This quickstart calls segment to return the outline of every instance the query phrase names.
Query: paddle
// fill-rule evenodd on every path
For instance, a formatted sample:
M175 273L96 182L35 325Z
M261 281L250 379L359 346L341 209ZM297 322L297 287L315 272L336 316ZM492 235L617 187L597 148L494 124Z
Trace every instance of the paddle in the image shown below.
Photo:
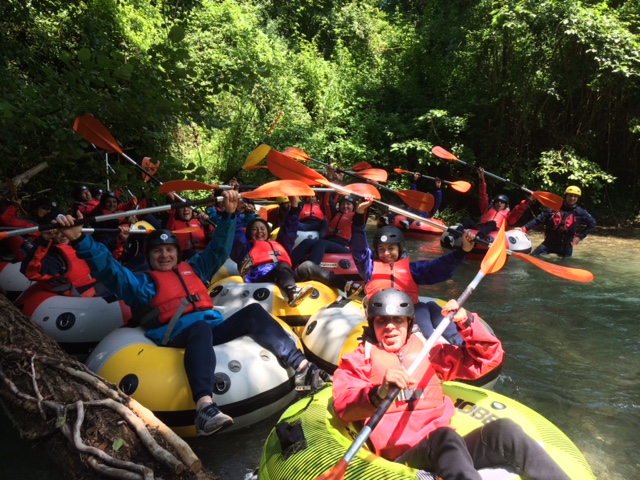
M279 180L267 183L250 192L243 192L240 197L247 198L251 197L247 194L260 190L262 198L286 196L314 196L315 192L304 183L298 180ZM195 190L231 189L234 187L223 185L210 185L203 182L192 180L172 180L165 183L158 188L159 193L166 193L174 191Z
M377 182L386 182L388 178L388 174L385 170L372 168L360 169L358 173L346 171L335 167L336 171L350 176L359 180L363 180L374 182L373 184L378 187ZM294 147L291 147L281 153L283 154L300 161L312 161L326 167L332 167L328 164L314 159L308 156L305 152L298 148ZM366 162L362 162L356 166L364 166Z
M453 181L441 180L443 183L448 184L455 190L462 193L467 193L471 187L471 183L464 181ZM394 168L394 173L416 175L417 172L413 172L405 170L398 168ZM418 173L421 177L429 179L436 180L436 177L426 176L428 175L423 175Z
M349 463L368 439L373 430L384 416L386 412L394 401L400 391L400 387L394 386L389 391L387 395L377 408L345 454L332 468L315 480L343 480ZM458 305L462 306L470 296L483 278L487 275L497 272L504 266L506 259L506 253L505 234L503 225L495 241L487 251L482 262L478 273L457 300ZM428 339L426 343L411 365L406 371L411 376L430 352L434 345L451 321L456 312L450 312L441 322Z
M357 192L349 190L351 185L344 186L333 184L317 172L286 157L283 159L275 155L279 152L272 151L274 161L278 164L278 168L273 170L271 165L269 170L280 178L296 178L306 183L310 181L332 187L339 191L349 194L358 195ZM593 275L590 271L552 264L531 256L509 250L506 252L512 256L532 264L550 274L571 281L586 283L593 281ZM382 202L374 198L375 202L396 213L430 225L443 231L450 230L449 227L436 223L406 210ZM491 245L488 241L479 239L475 242L485 245ZM273 159L268 158L268 165Z
M310 168L295 161L291 158L275 150L271 150L267 156L267 165L271 173L280 178L291 178L291 176L304 182L310 185L314 185L319 184L327 186L341 192L354 193L361 196L367 195L354 190L354 185L364 185L362 184L351 184L345 187L340 185L329 182L324 176ZM429 211L433 208L434 200L431 195L422 192L407 190L401 191L388 190L400 197L410 207L422 211ZM376 189L377 195L370 195L378 200L382 197ZM374 182L368 181L369 186L375 188ZM387 189L386 188L378 184L379 188Z
M271 148L269 145L263 144L266 140L271 134L279 122L283 115L283 111L280 111L274 121L270 126L256 148L248 155L241 169L249 169L257 164L265 158ZM235 177L240 171L239 169L232 177Z
M82 231L84 233L112 233L117 234L121 232L121 230L117 228L83 228ZM199 227L195 226L174 230L172 230L173 233L182 234L190 233L194 233L199 230ZM145 234L150 233L154 230L138 229L133 229L133 228L129 230L129 233L134 234ZM0 231L7 231L16 230L18 227L0 227Z
M364 162L359 162L354 165L353 164L352 170L356 172L358 172L364 170L370 169L373 167L367 162L366 162L362 161Z
M498 176L489 172L484 171L485 174L495 179L500 180L532 195L543 205L553 210L560 210L563 204L563 198L553 193L542 191L532 191L509 180ZM477 166L471 165L461 160L451 153L439 146L437 146L432 148L432 153L438 157L447 160L461 163L477 170L477 171L481 169Z
M207 199L191 201L184 201L152 207L132 211L118 212L111 214L88 217L76 220L75 224L86 224L126 217L133 214L138 215L153 213L175 209L189 205L193 206L198 205L205 205L213 202L214 198L207 198ZM261 186L252 191L242 193L240 198L251 199L260 199L287 195L278 185L280 181L276 181ZM20 229L7 232L0 232L0 240L9 237L22 235L26 235L40 231L45 231L57 228L57 224L53 223ZM299 191L305 191L305 196L310 196L314 195L313 191L307 186ZM218 197L214 200L222 201L224 197ZM284 185L291 185L288 180Z

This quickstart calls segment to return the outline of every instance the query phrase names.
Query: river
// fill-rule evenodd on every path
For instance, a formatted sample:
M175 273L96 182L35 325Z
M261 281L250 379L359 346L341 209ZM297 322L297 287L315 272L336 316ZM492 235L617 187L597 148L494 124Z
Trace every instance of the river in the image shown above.
M546 258L550 262L591 271L596 280L589 284L576 283L557 278L526 262L511 257L502 270L485 278L468 300L466 307L479 313L489 324L503 343L506 354L502 375L494 389L534 409L559 427L582 451L598 480L627 480L640 478L640 462L637 450L640 445L640 351L640 265L639 232L637 237L591 236L577 247L571 259ZM204 439L188 440L206 466L226 480L243 480L258 466L262 443L277 420L275 416L250 427ZM11 431L8 421L3 417L0 438L0 458L10 479L60 478L46 461L34 461L34 452ZM479 262L465 261L451 281L423 289L423 294L445 299L457 298L478 271ZM437 238L428 238L422 241L409 240L406 245L413 258L423 257L432 258L442 254ZM543 238L535 232L532 237L534 248Z

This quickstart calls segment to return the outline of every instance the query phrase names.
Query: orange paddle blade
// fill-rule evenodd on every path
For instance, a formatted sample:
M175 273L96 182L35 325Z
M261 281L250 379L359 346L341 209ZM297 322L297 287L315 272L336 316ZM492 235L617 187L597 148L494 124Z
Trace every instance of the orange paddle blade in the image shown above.
M359 196L366 197L371 197L380 201L381 195L377 188L371 184L361 183L355 183L344 186L344 188L350 192L348 193L353 193Z
M343 480L348 466L348 462L343 457L340 461L329 470L315 479L316 480Z
M394 168L394 172L400 174L412 174L415 172L411 172L403 169L398 168Z
M563 198L555 194L548 192L540 191L536 191L531 193L541 204L551 209L556 211L561 209L563 204Z
M261 144L249 154L244 162L243 169L245 169L250 166L256 165L265 158L271 149L270 145Z
M439 146L436 146L432 148L432 153L436 156L443 159L447 160L458 161L458 158L454 155L443 148Z
M270 150L267 156L267 165L270 172L275 176L282 179L293 179L301 181L308 185L318 185L328 181L325 177L311 169L293 160L293 158L275 150Z
M155 164L151 162L151 157L143 157L141 164L142 168L147 171L151 176L155 175L160 165L160 161L157 161ZM142 173L142 177L144 182L148 182L151 178L147 173Z
M471 186L472 185L468 182L464 181L454 181L450 182L446 182L444 183L449 183L453 189L459 192L464 193L468 192L470 190Z
M193 190L214 190L219 188L219 185L211 185L201 182L193 180L171 180L159 186L158 192L162 194L178 191Z
M363 178L364 179L373 181L378 182L386 182L388 179L388 173L382 169L373 168L369 169L363 170L357 172L354 176Z
M281 153L298 161L302 161L305 162L311 159L310 158L303 150L302 150L296 147L290 147L286 149Z
M361 172L359 171L366 170L374 168L367 162L359 162L352 167L352 170L356 172Z
M278 180L264 184L252 191L241 193L242 198L253 199L263 199L272 197L293 196L315 196L315 192L304 182L297 180Z
M505 229L505 222L501 227L498 234L487 251L482 261L480 269L484 274L491 274L496 272L502 268L506 262L507 258L507 243Z
M194 226L190 227L186 227L181 229L173 230L171 231L175 234L181 234L194 233L200 230L200 227Z
M107 151L114 151L124 157L124 154L122 150L108 130L96 119L92 115L88 113L80 117L77 117L74 122L73 130L89 142Z
M434 197L430 194L413 190L402 190L393 192L406 203L410 207L417 210L428 213L432 210L435 203Z
M511 252L510 254L514 257L536 266L537 267L557 277L572 281L583 283L589 283L593 281L594 277L592 273L586 270L562 266L550 263L530 255L517 252Z
M263 169L267 169L269 168L265 165L252 165L248 166L242 168L245 170L252 170Z

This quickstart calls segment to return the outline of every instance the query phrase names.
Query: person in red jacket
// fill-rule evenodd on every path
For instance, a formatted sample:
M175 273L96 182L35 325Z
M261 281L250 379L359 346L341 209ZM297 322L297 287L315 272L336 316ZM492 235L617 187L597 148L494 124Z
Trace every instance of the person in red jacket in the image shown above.
M192 206L186 205L177 208L168 212L168 218L165 224L165 229L173 231L184 229L191 227L197 227L196 231L188 233L175 233L180 242L181 259L185 260L198 253L201 253L206 247L210 241L213 230L213 225L209 220L209 216L205 213L198 213L197 215ZM177 200L174 193L172 192L166 195L166 199L170 204Z
M373 431L370 438L376 454L386 459L424 470L433 471L443 480L463 479L468 480L482 479L477 469L499 466L511 466L522 476L531 480L565 480L569 478L544 450L510 419L496 419L462 437L449 425L455 409L451 399L443 394L441 380L475 379L500 365L503 355L502 343L487 330L477 316L459 307L455 300L450 300L442 310L443 316L455 311L453 319L466 344L460 347L444 344L436 345L410 378L407 370L427 342L420 333L413 333L414 311L413 303L406 293L394 289L378 291L370 300L366 310L368 326L363 343L353 352L344 355L333 377L333 407L338 417L347 422L366 421L393 387L400 387L400 393Z
M99 206L99 200L94 199L88 187L84 185L80 185L73 190L73 202L71 208L71 214L75 216L79 210L83 216L90 216L93 210Z

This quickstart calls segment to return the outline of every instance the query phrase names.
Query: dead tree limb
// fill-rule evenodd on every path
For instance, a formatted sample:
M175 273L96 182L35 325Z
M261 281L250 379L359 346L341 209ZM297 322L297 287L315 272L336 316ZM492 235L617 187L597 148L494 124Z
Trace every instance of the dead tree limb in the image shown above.
M163 424L147 409L120 391L116 387L90 371L81 363L70 357L14 307L4 296L0 295L0 403L23 438L47 442L53 461L64 466L68 478L98 479L105 478L148 480L157 478L170 479L218 479L214 474L202 470L201 462L186 443Z

